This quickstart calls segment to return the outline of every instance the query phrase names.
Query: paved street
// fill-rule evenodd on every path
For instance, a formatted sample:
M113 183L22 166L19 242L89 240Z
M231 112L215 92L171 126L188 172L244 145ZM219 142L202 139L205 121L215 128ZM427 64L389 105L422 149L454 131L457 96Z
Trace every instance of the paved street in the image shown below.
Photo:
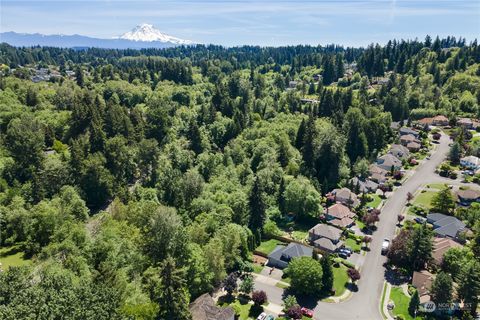
M406 203L407 192L413 193L424 184L440 181L440 177L434 173L435 169L445 158L448 152L449 148L448 144L450 140L448 136L442 135L440 142L437 146L436 150L432 153L431 158L419 165L411 177L388 198L384 205L378 226L378 230L373 234L373 240L370 246L371 250L367 255L361 271L362 278L358 281L359 291L353 294L349 300L336 304L320 302L315 309L314 319L343 320L357 319L360 320L372 320L383 319L380 310L380 301L382 292L384 277L384 269L383 264L387 259L380 254L381 243L384 238L393 239L397 220L397 216L402 210Z

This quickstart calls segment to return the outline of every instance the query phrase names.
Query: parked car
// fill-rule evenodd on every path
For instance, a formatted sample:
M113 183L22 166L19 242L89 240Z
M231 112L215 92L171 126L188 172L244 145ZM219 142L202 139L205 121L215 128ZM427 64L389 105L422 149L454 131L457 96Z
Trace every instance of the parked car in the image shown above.
M349 252L349 254L352 254L353 252L353 250L349 247L344 247L343 250L345 250Z
M257 320L266 320L267 316L268 315L264 312L262 312L257 318Z
M419 217L415 217L413 220L418 223L421 224L425 223L426 220L423 218Z
M276 318L272 315L268 315L265 319L266 320L273 320Z
M385 238L382 243L381 253L384 255L385 254L386 254L389 248L390 244L390 240L386 238Z
M338 256L344 259L347 259L348 257L348 255L344 252L340 252L339 251Z
M344 248L343 248L339 250L339 253L342 253L348 256L349 256L351 255L351 251L348 250Z
M312 318L314 313L313 310L303 307L301 309L302 314L307 317Z

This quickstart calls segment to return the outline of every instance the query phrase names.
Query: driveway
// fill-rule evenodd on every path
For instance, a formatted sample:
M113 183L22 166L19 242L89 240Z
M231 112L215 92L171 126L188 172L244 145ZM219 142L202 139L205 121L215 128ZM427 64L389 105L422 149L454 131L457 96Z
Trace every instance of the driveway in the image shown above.
M283 302L283 299L282 301L284 290L276 286L279 280L260 274L254 274L254 290L262 290L266 292L269 302L273 304L281 306Z
M345 320L355 319L360 320L383 320L380 310L380 303L384 279L384 275L385 269L383 265L386 259L380 252L381 244L384 238L392 239L395 234L395 229L397 221L397 216L402 210L406 203L407 192L413 193L419 188L426 183L437 181L438 177L435 173L435 169L445 158L449 149L448 145L450 138L443 134L436 149L432 153L430 159L420 164L412 175L404 184L394 191L386 201L381 214L377 230L373 235L373 239L370 245L371 250L367 255L361 271L362 278L358 281L359 292L353 294L351 298L344 302L333 304L329 303L319 302L315 310L314 319Z

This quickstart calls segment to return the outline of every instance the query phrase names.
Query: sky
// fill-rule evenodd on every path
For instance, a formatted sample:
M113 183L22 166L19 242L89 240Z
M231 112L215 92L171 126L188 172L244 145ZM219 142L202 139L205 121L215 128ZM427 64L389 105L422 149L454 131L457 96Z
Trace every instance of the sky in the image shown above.
M122 34L143 23L149 23L167 34L199 43L233 46L248 44L252 45L273 46L303 44L324 45L333 43L348 46L365 46L371 43L383 44L392 39L424 39L427 34L431 35L463 37L469 41L480 37L480 0L299 0L295 1L279 0L261 0L257 1L239 0L222 1L218 0L202 1L197 0L183 1L141 0L98 0L44 1L0 0L0 32L12 31L26 33L59 34L78 34L101 38L111 38Z

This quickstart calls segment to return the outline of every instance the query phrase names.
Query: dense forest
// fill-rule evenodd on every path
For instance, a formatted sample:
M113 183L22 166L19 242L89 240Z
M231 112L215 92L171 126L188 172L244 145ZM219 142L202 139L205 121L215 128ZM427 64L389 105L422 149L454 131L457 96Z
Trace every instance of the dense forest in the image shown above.
M306 221L318 217L324 195L334 188L345 185L394 140L391 121L409 122L417 119L444 114L454 123L459 116L480 118L480 44L454 38L434 39L427 36L424 41L391 41L386 44L359 48L301 46L272 48L250 47L191 46L159 50L80 50L38 47L18 48L0 44L0 245L25 252L32 264L0 273L0 319L190 319L188 302L220 285L228 274L252 270L251 252L266 233L272 232L287 214L297 221ZM31 81L40 68L48 69L49 81Z

